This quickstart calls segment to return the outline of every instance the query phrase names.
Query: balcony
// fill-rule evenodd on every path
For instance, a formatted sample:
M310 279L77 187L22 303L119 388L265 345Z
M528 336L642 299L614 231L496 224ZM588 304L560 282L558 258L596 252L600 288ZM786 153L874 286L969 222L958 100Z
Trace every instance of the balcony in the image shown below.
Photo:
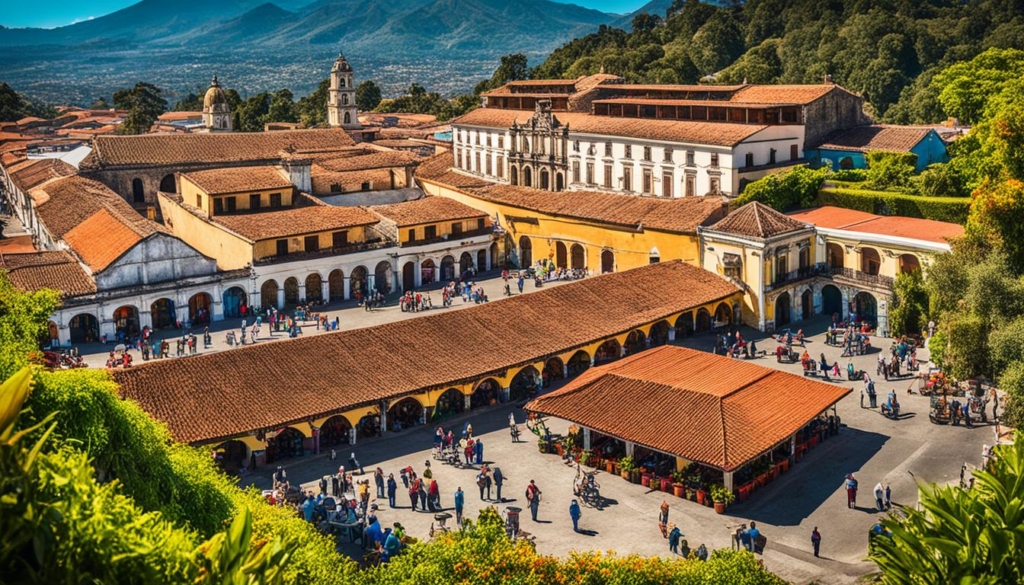
M834 267L830 269L831 277L849 281L853 284L860 285L872 285L888 289L893 285L895 279L891 277L869 273L843 267Z
M316 251L298 252L261 258L254 261L255 266L279 264L288 262L310 260L370 250L381 249L394 246L394 241L378 239L371 241L351 244L344 246L320 249Z
M486 228L464 231L458 234L450 234L446 236L439 236L428 239L421 238L414 240L409 240L401 243L400 247L406 247L428 245L447 241L452 242L456 242L461 240L479 236L495 234L496 229L492 226Z
M830 272L824 262L816 265L804 267L794 271L791 271L783 275L778 275L773 282L765 286L765 291L770 291L797 282L810 279L819 276L830 276Z

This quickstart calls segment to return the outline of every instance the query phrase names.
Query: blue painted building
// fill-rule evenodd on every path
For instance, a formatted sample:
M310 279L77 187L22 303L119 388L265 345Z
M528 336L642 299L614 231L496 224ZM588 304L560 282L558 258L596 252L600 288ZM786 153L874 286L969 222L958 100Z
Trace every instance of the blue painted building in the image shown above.
M948 158L945 144L933 128L910 126L869 125L854 128L834 135L816 147L805 151L805 156L817 165L828 165L835 171L843 169L863 169L867 167L866 153L872 151L909 152L917 155L917 173L932 164L946 162Z

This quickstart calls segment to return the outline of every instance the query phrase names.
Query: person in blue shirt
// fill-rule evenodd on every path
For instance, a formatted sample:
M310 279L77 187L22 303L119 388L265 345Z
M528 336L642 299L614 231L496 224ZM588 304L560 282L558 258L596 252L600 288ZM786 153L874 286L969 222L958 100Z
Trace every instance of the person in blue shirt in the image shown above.
M308 522L312 521L314 511L316 506L316 502L312 495L309 495L306 500L302 505L302 508L305 520Z
M389 478L387 481L387 494L390 508L395 508L396 506L395 500L396 496L397 487L397 483L394 478L393 473L389 474Z
M381 559L382 562L387 562L390 558L399 554L401 547L401 541L389 527L386 531Z
M579 532L578 523L581 516L581 510L577 500L573 499L569 507L569 513L572 520L575 532Z
M754 552L756 549L756 545L757 541L760 536L760 531L756 527L756 523L752 521L750 524L750 528L748 532L749 540L749 546L748 550Z
M460 486L454 494L454 506L456 514L456 523L460 528L462 525L462 521L464 505L464 492Z
M670 550L673 554L678 554L679 550L678 549L681 537L684 536L681 532L678 526L674 526L669 533L668 538Z

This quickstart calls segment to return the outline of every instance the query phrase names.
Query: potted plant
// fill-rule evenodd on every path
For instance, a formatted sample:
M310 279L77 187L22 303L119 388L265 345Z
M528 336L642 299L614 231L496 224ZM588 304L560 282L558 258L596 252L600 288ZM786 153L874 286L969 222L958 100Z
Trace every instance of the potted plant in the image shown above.
M563 440L555 441L554 444L555 449L559 457L564 457L564 438Z
M606 458L604 462L606 472L610 474L616 472L617 463L614 458Z
M634 459L630 456L625 456L619 462L620 476L627 481L632 481L632 475L635 469Z
M551 443L542 437L538 439L538 444L539 452L543 454L551 453Z
M684 494L685 487L683 483L684 478L684 474L680 469L672 473L673 485L672 483L673 493L674 497L682 498Z
M660 479L656 477L649 477L648 482L648 487L652 490L657 492L660 488Z
M731 490L727 490L722 484L717 484L711 487L711 495L714 502L714 507L717 514L724 514L728 505L734 501L735 497Z
M696 490L696 496L697 500L696 500L699 505L705 505L706 501L709 499L707 491L701 488Z

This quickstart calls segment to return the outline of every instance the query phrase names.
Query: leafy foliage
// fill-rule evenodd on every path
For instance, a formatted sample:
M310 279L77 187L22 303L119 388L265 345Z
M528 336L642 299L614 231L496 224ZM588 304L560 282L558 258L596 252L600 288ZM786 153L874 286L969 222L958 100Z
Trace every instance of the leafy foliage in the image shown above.
M868 152L866 156L868 163L866 189L879 190L911 191L911 182L916 169L917 155L912 153L886 152Z
M928 296L923 284L923 279L920 271L914 270L909 272L899 274L895 280L892 289L893 294L889 314L889 321L891 333L894 337L914 333L920 333L927 321L928 301Z
M1018 273L1024 272L1024 224L1021 220L1024 215L1024 184L1017 180L1010 179L1000 182L989 180L976 190L967 223L968 233L973 237L1005 253L1012 268Z
M893 215L922 218L955 223L965 224L971 207L971 200L963 197L923 197L893 192L846 188L824 187L819 192L817 201L818 205L830 205L884 215Z
M49 318L60 304L59 292L44 289L36 292L28 293L16 289L7 277L5 271L0 271L0 349L0 379L5 379L27 364L38 347L38 341L45 337Z
M151 83L139 82L133 88L116 91L113 96L115 108L129 111L124 121L118 129L120 134L139 134L146 133L161 114L167 110L167 102L162 96L162 90Z
M511 81L523 80L528 78L528 60L525 54L520 53L502 56L498 67L495 71L490 79L479 82L474 89L474 94L480 94L498 88Z
M747 185L737 200L737 205L743 205L752 201L758 201L780 211L811 206L817 197L818 192L830 172L825 168L813 170L806 166L799 166L784 172L771 174Z
M444 99L438 92L428 92L421 84L413 83L405 94L397 98L382 100L375 110L379 112L396 112L430 114L437 116L439 120L447 120L461 115L479 106L479 98L471 95L458 96L451 100Z
M376 108L382 99L382 94L378 85L371 80L367 80L360 83L356 88L355 97L357 107L362 111L370 111Z
M33 116L50 119L56 117L56 111L51 107L35 104L22 95L18 93L6 83L0 81L0 122L14 122L26 117Z

